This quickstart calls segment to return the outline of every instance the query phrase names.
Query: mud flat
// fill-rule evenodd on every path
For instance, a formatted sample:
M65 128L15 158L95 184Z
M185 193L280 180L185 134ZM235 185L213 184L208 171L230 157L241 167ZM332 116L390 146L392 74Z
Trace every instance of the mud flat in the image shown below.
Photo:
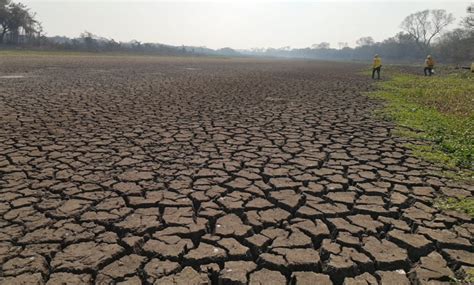
M357 73L361 66L336 63L239 59L185 59L138 57L31 56L1 58L1 76L27 74L27 79L1 79L0 87L0 284L76 284L424 284L430 281L449 281L459 272L474 266L473 240L474 226L469 216L454 212L441 212L432 206L433 199L441 194L451 196L472 196L474 188L439 177L437 167L413 157L403 145L409 141L392 135L393 125L370 116L380 104L360 94L370 89L370 81Z

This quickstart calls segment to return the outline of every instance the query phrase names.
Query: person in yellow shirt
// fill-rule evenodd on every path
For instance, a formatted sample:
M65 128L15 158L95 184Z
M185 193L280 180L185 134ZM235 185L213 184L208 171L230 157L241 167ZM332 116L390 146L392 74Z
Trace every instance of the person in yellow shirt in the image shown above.
M377 71L377 79L380 79L380 73L382 65L382 62L380 57L377 53L374 57L373 62L372 79L375 79L375 74Z
M428 55L425 61L425 65L424 72L425 76L429 76L433 75L433 70L435 63L431 56L432 55Z

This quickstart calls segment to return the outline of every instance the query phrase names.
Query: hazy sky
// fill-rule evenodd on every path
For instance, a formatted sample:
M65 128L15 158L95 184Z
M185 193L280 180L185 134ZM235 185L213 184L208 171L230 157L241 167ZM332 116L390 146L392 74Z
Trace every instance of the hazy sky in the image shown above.
M339 42L348 42L351 46L361 36L372 36L377 42L398 33L400 23L408 14L425 9L445 9L456 17L456 25L466 14L465 10L471 1L381 1L258 1L186 1L130 0L126 1L102 0L21 0L35 11L48 36L61 35L76 37L85 30L95 34L120 41L128 41L134 39L144 42L156 42L177 45L181 44L217 48L224 47L241 48L264 47L305 47L325 41L330 42L332 47L337 47Z

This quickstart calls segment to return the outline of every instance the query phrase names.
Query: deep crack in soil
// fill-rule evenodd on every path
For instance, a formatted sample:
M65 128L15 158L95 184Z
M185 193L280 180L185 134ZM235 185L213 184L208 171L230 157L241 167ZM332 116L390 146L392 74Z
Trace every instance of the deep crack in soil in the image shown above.
M474 265L473 241L474 225L468 216L454 212L441 212L433 207L433 199L442 193L460 196L472 196L474 189L437 176L439 168L414 157L404 145L408 140L392 135L393 126L372 116L373 110L381 106L360 93L371 90L370 81L357 73L361 66L341 63L229 59L183 59L140 57L43 57L3 57L0 62L0 284L11 284L130 284L422 284L432 281L448 281Z

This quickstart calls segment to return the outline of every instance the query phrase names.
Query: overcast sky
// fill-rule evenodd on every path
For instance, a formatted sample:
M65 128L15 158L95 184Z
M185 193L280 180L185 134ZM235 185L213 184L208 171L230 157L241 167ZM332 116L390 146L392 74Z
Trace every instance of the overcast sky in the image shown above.
M293 48L310 46L324 41L330 42L332 47L338 47L338 42L348 42L352 47L358 38L371 35L378 42L400 31L399 24L408 14L425 9L445 9L456 17L456 26L461 18L466 15L466 7L473 1L381 1L261 1L194 1L124 0L120 1L108 0L22 0L32 11L37 13L37 17L42 23L45 31L49 36L60 35L75 37L86 30L98 35L120 41L129 41L134 39L143 42L156 42L175 45L183 45L206 46L212 48L230 47L234 48L275 47L291 46Z

